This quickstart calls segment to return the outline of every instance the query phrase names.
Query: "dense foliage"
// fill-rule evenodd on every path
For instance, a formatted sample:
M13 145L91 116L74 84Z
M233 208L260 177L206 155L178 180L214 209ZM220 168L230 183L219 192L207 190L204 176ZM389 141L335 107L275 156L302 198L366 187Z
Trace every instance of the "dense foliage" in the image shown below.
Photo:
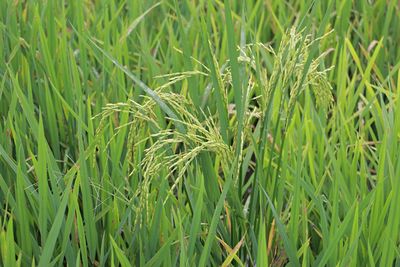
M354 1L207 0L133 0L66 1L2 0L0 8L0 266L269 266L400 266L400 64L400 3L396 0Z

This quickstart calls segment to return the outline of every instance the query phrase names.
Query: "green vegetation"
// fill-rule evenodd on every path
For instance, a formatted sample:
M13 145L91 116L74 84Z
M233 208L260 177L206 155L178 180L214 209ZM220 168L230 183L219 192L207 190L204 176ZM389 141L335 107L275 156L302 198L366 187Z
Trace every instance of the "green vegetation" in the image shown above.
M353 1L207 0L136 0L66 1L2 0L0 8L0 266L285 266L399 266L400 262L400 6L398 0Z

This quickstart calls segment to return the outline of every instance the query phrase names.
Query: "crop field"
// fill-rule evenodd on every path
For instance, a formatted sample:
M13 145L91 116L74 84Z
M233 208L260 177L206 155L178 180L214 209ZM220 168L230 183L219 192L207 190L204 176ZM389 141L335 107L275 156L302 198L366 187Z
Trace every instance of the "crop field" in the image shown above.
M400 266L400 0L29 0L0 0L0 266L147 266Z

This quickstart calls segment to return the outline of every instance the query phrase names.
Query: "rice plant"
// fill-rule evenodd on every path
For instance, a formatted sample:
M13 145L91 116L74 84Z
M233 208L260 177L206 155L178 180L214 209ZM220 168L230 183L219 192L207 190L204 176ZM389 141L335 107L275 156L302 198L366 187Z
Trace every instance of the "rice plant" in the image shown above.
M397 0L359 1L230 1L181 1L173 0L151 1L5 1L0 2L0 186L0 266L396 266L400 264L400 218L397 208L400 198L400 105L400 54L397 48L400 41L400 7Z

